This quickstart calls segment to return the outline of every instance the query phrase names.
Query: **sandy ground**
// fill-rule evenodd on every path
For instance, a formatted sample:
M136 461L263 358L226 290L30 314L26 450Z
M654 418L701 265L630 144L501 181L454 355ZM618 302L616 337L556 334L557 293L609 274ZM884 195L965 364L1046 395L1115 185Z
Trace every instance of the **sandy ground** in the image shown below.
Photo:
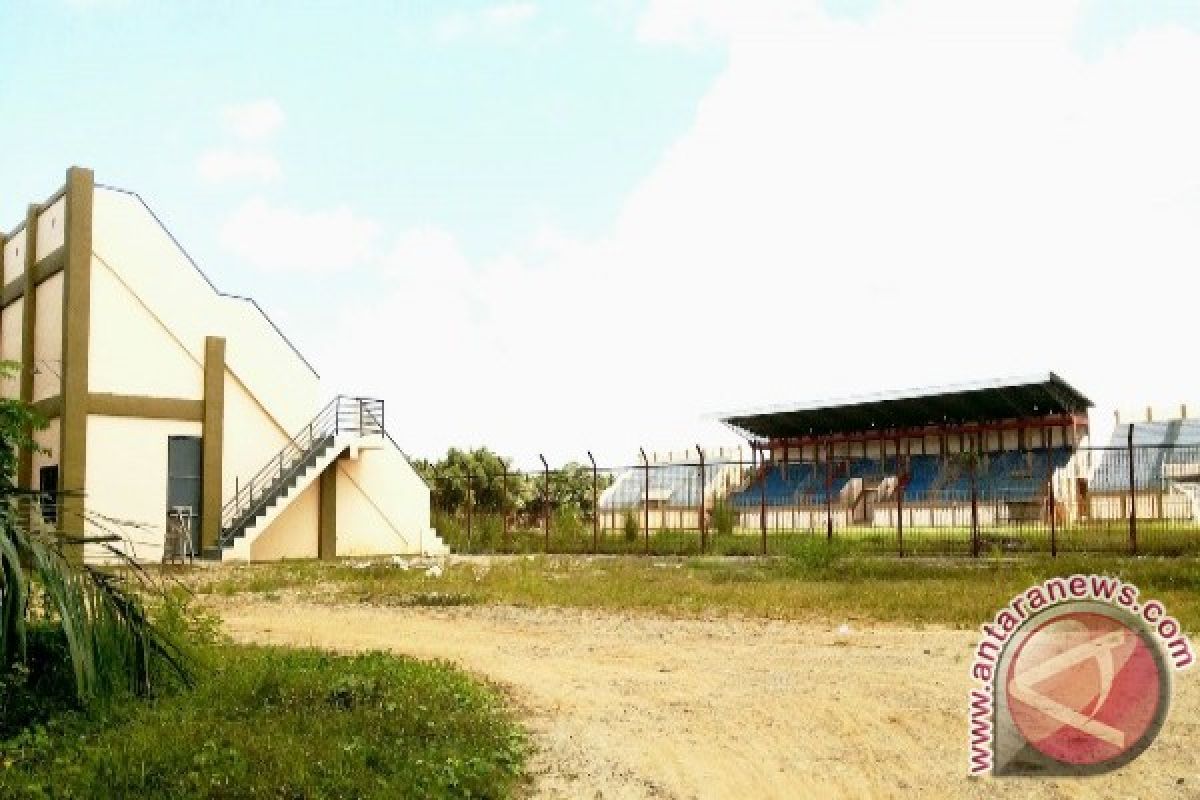
M1200 798L1200 674L1180 675L1166 726L1148 752L1118 773L1097 778L1053 781L966 779L965 729L966 665L975 640L971 633L934 629L918 631L889 626L854 626L848 634L820 625L722 618L694 620L570 610L497 607L410 609L234 601L219 605L228 630L237 640L349 650L378 649L449 660L507 687L539 750L532 763L534 797L554 798L738 798L1017 797Z

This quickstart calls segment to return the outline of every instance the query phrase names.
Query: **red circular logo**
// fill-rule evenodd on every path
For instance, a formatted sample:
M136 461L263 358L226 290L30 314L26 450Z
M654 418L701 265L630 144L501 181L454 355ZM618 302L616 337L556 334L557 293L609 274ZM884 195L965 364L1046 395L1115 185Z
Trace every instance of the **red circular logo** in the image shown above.
M1057 615L1038 626L1022 641L1007 669L1006 686L1011 718L1022 736L1034 749L1062 763L1085 767L1112 761L1136 748L1139 753L1155 735L1161 722L1160 707L1166 700L1166 677L1152 647L1140 633L1121 620L1099 611L1075 611Z

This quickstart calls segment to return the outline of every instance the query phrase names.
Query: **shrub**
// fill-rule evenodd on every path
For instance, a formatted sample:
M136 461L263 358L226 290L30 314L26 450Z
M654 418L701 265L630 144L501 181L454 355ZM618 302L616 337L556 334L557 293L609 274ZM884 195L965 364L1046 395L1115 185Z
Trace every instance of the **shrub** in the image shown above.
M717 535L724 536L732 535L737 519L737 513L735 509L725 501L718 501L714 506L712 510L712 523Z
M636 541L640 532L640 524L637 515L634 510L630 509L625 511L623 519L623 529L625 541L631 543Z
M578 510L569 506L563 506L556 510L551 521L552 531L566 538L576 538L582 535L584 529L582 519Z

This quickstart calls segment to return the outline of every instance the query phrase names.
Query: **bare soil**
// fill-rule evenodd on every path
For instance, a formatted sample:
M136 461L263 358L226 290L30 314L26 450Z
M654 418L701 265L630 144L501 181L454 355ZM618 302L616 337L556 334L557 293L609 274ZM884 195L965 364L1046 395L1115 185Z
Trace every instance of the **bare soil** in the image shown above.
M850 627L732 618L690 619L573 610L502 607L402 608L225 599L215 602L231 636L245 642L314 646L342 651L382 649L419 657L446 659L507 688L538 749L531 764L535 798L857 798L924 797L1200 798L1200 687L1194 674L1179 676L1165 730L1145 754L1117 773L1088 779L1042 781L966 778L967 663L976 642L973 632L852 623Z

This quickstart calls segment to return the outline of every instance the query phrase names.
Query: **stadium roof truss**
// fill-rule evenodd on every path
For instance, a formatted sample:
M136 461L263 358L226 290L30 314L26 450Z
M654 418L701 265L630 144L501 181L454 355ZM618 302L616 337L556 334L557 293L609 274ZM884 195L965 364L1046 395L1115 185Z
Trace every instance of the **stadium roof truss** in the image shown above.
M774 407L720 415L720 421L752 441L834 437L875 432L980 425L1006 420L1028 420L1032 418L1065 418L1084 413L1093 405L1089 399L1052 372L1035 376L875 394L816 403Z

